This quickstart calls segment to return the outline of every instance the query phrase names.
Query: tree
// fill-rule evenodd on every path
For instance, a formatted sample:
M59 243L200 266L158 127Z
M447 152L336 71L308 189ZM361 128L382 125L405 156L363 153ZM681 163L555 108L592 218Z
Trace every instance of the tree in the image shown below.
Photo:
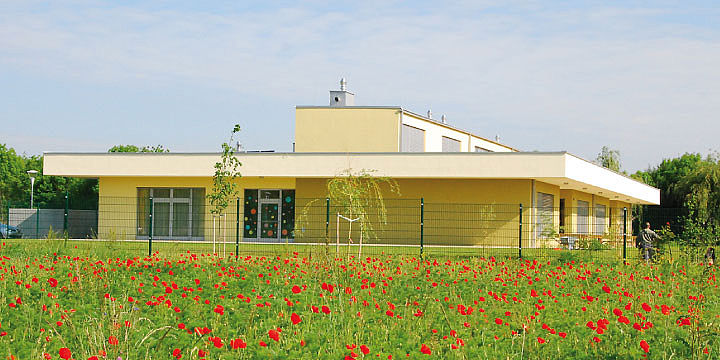
M0 143L0 174L4 175L0 179L0 202L5 206L25 207L30 205L30 181L27 174L27 170L35 170L39 171L36 179L34 191L35 206L42 208L65 208L65 193L68 193L71 207L78 209L97 209L98 192L96 179L86 179L66 177L43 176L43 156L29 156L16 154L15 150Z
M159 153L170 152L170 149L165 149L162 145L150 146L144 146L141 148L135 145L115 145L107 151L111 153L120 152L128 152L130 153L135 152L150 153L148 152Z
M241 175L238 168L243 164L235 157L235 151L232 145L235 135L241 130L239 124L235 124L228 142L224 142L221 146L222 151L220 161L214 164L215 172L213 178L213 185L212 190L207 196L211 206L210 212L215 215L221 215L229 205L229 201L233 198L239 195L237 180Z
M342 215L352 219L358 219L361 235L361 240L359 246L358 257L361 257L362 245L362 237L369 240L375 237L375 227L373 217L381 224L387 224L387 213L383 193L383 186L388 187L390 192L399 195L399 187L396 181L387 177L377 177L373 175L373 170L362 170L356 173L351 169L347 169L327 182L327 187L330 200Z
M681 179L675 186L676 192L684 194L685 198L685 205L689 213L685 216L684 233L682 237L689 243L704 246L716 243L720 236L720 159L711 155L689 174Z
M665 159L657 166L644 171L639 171L634 174L633 177L661 190L661 206L668 208L679 208L684 206L687 199L687 195L688 187L680 188L678 186L682 179L688 176L697 170L705 161L699 153L686 153L680 157L671 159Z
M595 160L595 163L613 171L617 172L621 172L620 154L618 150L613 150L606 146L603 146L600 152Z

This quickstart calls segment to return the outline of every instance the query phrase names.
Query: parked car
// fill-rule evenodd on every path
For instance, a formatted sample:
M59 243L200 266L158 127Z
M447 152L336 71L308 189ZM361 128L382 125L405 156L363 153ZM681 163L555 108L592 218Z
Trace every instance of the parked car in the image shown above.
M22 238L22 230L14 226L9 226L6 224L0 224L0 238L6 239L9 238Z

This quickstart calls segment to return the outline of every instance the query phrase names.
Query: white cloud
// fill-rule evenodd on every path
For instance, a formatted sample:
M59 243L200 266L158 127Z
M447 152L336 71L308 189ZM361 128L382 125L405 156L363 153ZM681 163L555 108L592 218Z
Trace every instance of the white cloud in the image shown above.
M310 7L218 13L102 6L91 2L73 7L50 6L44 10L5 9L0 17L0 65L12 71L74 81L80 84L114 84L129 88L179 84L226 88L242 96L253 95L290 108L294 104L325 103L328 87L335 87L338 76L346 75L362 104L402 104L422 113L431 106L436 114L446 113L454 124L492 138L496 133L513 146L527 150L566 150L591 159L604 144L621 150L626 167L634 170L685 151L705 151L716 142L712 134L720 133L715 117L719 113L720 77L720 44L716 28L658 20L678 9L599 7L594 8L548 9L541 3L510 7L487 2L473 8L461 3L428 11L387 7L381 2L357 5L350 11L321 12ZM266 121L268 128L292 124L292 117ZM263 109L248 109L256 115Z

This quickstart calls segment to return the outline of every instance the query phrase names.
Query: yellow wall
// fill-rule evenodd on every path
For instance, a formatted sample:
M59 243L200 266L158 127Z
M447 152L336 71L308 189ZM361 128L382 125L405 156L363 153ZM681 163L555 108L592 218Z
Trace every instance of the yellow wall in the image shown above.
M373 108L296 108L295 137L295 152L399 152L400 109Z
M552 246L546 238L536 243L535 224L536 215L532 207L532 180L494 179L398 179L401 196L391 195L386 191L386 203L388 215L388 225L376 228L376 234L384 243L418 244L420 237L420 198L424 198L424 240L427 245L444 244L517 247L519 204L523 204L523 247ZM212 178L130 177L104 177L99 180L100 192L98 222L100 238L134 239L137 227L137 187L162 188L205 188L206 193L211 192ZM296 237L295 242L321 242L325 240L326 198L327 178L274 178L244 177L239 180L241 195L244 189L296 189L296 218L302 233ZM535 180L535 191L551 194L555 197L554 225L559 224L559 199L566 198L566 234L576 233L577 199L590 202L590 230L593 231L593 195L571 190L561 190L556 186ZM614 201L595 195L594 203L607 205L612 225L622 229L622 207L631 205L624 202ZM229 239L234 239L236 206L232 201L224 221ZM330 242L334 242L337 234L336 215L340 211L331 203L329 233ZM204 240L212 240L212 219L205 210ZM347 222L340 224L342 242L347 240ZM350 235L356 242L360 239L356 227ZM242 203L239 210L241 225L244 217ZM628 218L628 230L631 222Z
M98 236L102 238L135 239L138 224L137 217L137 188L141 187L156 188L204 188L206 194L210 193L212 186L212 178L196 177L100 177L99 185ZM245 189L295 189L295 178L275 178L243 177L238 181L241 198ZM226 216L223 220L228 235L234 239L236 215L236 202L232 201L226 211ZM213 222L209 212L209 204L206 199L205 205L204 234L205 241L212 239ZM243 212L243 203L239 209L242 220Z
M386 192L386 204L388 216L388 224L378 231L378 238L400 244L418 244L420 237L420 198L424 198L424 242L428 245L441 244L499 246L517 246L517 237L518 211L520 202L529 207L531 196L531 180L431 179L397 179L402 196L394 196ZM298 179L296 191L296 216L301 216L301 211L308 202L302 199L321 198L327 197L326 184L328 179ZM308 223L325 223L325 203L315 201L308 207ZM301 236L296 236L296 241L321 241L324 237L324 227L307 229ZM336 241L337 231L337 209L331 205L329 233L331 242ZM347 223L342 221L340 238L347 242ZM351 236L357 243L359 235L356 231Z

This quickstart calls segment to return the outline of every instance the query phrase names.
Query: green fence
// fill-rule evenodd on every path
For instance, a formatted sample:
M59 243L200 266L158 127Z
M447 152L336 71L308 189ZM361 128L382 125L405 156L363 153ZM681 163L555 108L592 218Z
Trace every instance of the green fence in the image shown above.
M424 199L385 199L384 214L375 202L353 213L326 198L295 198L293 192L234 199L226 209L218 213L208 206L204 194L176 191L170 194L138 192L138 197L99 197L97 209L75 208L70 198L62 209L40 208L29 209L20 204L3 204L0 222L20 230L16 235L5 231L1 235L29 239L59 238L73 240L85 240L98 247L115 247L146 255L154 253L219 254L227 257L245 254L272 254L280 252L321 253L336 256L347 256L389 254L501 257L547 257L583 255L621 259L638 257L633 236L640 222L649 221L655 225L679 226L681 214L678 209L663 210L647 207L635 211L598 205L587 207L533 207L522 204L427 203Z

